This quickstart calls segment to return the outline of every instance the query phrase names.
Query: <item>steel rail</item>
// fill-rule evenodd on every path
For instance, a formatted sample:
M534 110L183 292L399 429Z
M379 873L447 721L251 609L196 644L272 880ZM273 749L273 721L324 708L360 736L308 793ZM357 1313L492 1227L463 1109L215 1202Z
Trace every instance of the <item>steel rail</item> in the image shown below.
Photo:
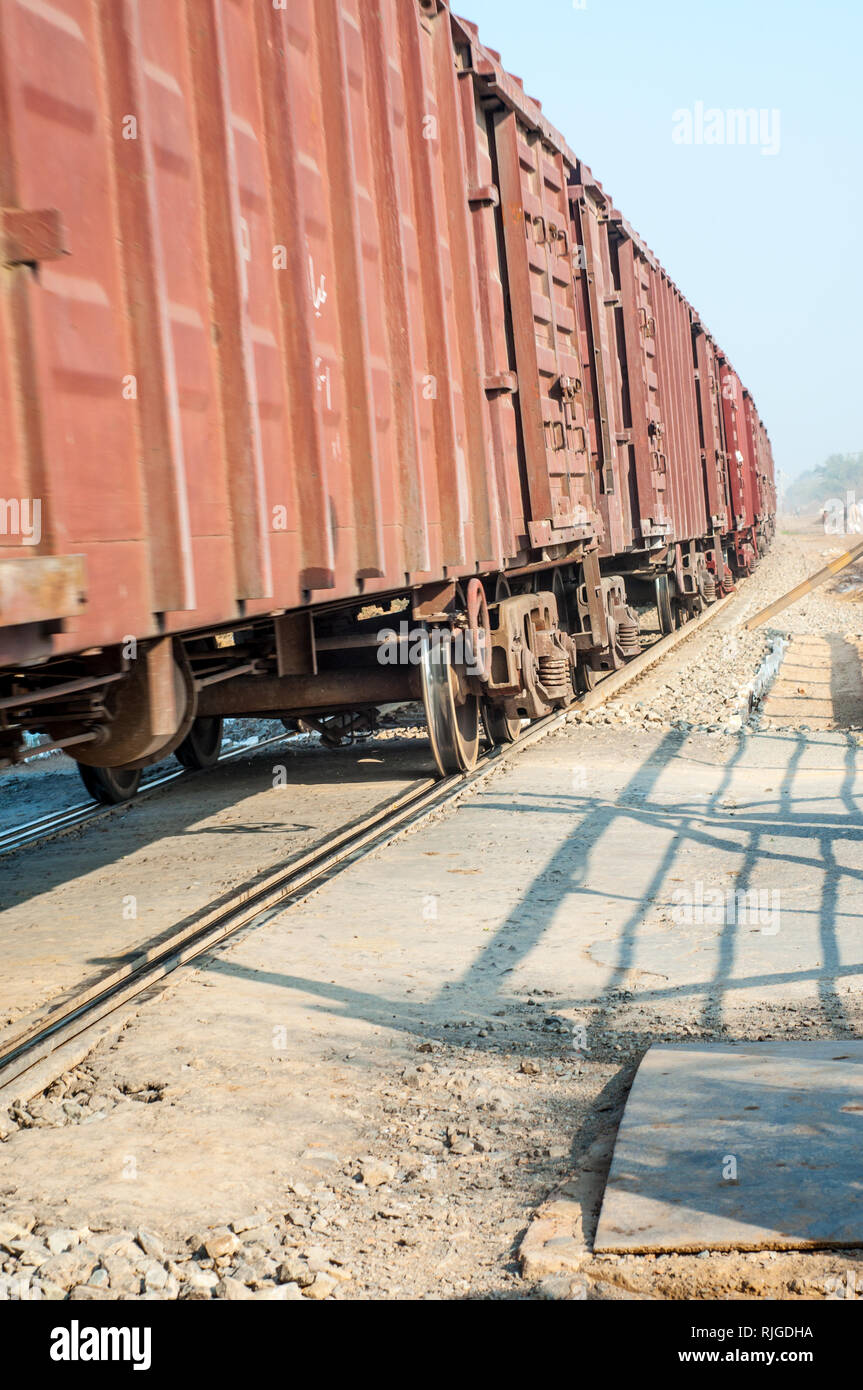
M0 1055L0 1105L9 1104L26 1084L27 1074L64 1045L80 1038L106 1018L180 968L223 943L238 932L303 899L334 874L362 856L380 848L458 798L531 745L568 723L574 715L609 698L719 613L734 595L716 603L682 628L653 643L642 654L601 681L597 687L568 706L533 723L511 744L495 747L482 754L473 770L441 779L430 777L338 833L335 837L228 894L140 948L134 959L76 989L70 997L50 1004L19 1033L3 1043ZM38 1090L51 1083L41 1078Z

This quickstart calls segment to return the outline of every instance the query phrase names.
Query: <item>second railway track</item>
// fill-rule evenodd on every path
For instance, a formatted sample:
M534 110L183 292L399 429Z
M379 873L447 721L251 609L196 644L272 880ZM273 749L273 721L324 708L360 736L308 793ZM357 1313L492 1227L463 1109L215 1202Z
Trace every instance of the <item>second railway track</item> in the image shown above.
M32 844L40 842L94 820L110 817L134 804L125 802L110 806L87 800L45 815L25 824L0 832L0 855L13 852ZM140 799L165 786L199 776L211 769L178 768L151 778L142 785L135 800ZM216 765L236 759L246 753L253 753L265 747L290 741L294 736L286 732L270 738L251 740L226 749L221 754Z

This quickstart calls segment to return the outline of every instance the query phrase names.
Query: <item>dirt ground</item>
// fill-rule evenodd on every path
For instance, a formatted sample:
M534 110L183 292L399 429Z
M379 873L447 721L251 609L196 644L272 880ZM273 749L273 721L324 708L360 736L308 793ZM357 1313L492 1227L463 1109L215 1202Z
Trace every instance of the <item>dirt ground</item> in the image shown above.
M769 638L730 649L707 632L677 650L674 664L623 693L616 713L574 723L526 751L459 804L169 982L51 1088L0 1119L0 1268L11 1297L296 1299L465 1298L855 1298L863 1294L863 1250L593 1256L590 1246L617 1126L637 1064L651 1042L700 1039L860 1037L860 750L863 701L843 707L844 725L815 732L737 714L741 692L755 676ZM207 887L243 880L291 835L327 825L351 787L352 807L427 769L422 744L373 751L371 784L359 762L324 793L302 780L276 806L270 769L245 769L241 803L214 786L192 817L179 799L167 846L157 839L159 812L134 808L118 826L84 828L74 845L38 851L41 895L20 856L12 866L17 959L25 959L26 932L60 931L64 911L103 924L103 906L133 891L166 921ZM740 924L682 925L674 910L676 889L698 882L781 894L781 930L769 936ZM822 537L781 536L759 574L722 616L733 638L737 620L817 566ZM862 628L853 600L822 594L814 618L820 635Z

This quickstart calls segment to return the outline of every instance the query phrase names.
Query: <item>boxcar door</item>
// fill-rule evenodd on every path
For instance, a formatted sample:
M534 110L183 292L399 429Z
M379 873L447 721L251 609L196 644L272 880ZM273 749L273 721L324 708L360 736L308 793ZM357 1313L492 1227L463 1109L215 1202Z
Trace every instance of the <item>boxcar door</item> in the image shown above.
M617 229L616 254L621 300L623 354L625 423L628 427L632 460L633 526L634 538L648 548L671 534L672 525L667 506L668 475L656 356L656 323L651 301L649 265L646 256L621 223Z
M523 465L529 510L528 533L532 546L546 546L594 535L598 523L590 484L587 421L579 351L564 160L536 131L530 129L511 108L501 109L494 114L493 130L513 346L518 382L518 404L523 450Z
M606 553L619 553L632 545L632 523L627 474L628 457L621 446L629 442L624 426L620 364L617 354L617 316L621 301L612 271L608 233L609 205L599 185L592 181L588 170L582 170L583 183L575 183L569 188L570 210L578 246L579 290L584 329L581 346L585 374L590 384L590 405L592 421L594 466L600 489L600 506L606 529Z
M743 401L743 391L738 376L725 364L720 372L723 416L729 459L728 471L734 529L740 529L752 524L753 518L750 505L748 479L750 471L749 444Z
M727 465L720 395L719 370L714 344L698 320L693 320L693 346L697 375L700 426L709 522L711 529L722 531L727 530L725 483Z

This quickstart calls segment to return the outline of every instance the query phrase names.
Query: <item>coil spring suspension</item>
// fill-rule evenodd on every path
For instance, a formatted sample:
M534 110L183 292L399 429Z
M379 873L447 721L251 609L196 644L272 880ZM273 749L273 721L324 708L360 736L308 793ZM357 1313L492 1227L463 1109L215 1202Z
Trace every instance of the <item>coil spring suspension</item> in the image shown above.
M639 654L641 650L638 625L629 621L618 622L616 635L619 648L624 656L629 657Z
M538 674L539 680L549 700L568 699L572 692L569 662L564 654L557 655L547 654L539 657L538 664Z
M712 603L716 600L717 594L717 586L714 574L708 572L705 577L702 588L702 595L706 603Z

